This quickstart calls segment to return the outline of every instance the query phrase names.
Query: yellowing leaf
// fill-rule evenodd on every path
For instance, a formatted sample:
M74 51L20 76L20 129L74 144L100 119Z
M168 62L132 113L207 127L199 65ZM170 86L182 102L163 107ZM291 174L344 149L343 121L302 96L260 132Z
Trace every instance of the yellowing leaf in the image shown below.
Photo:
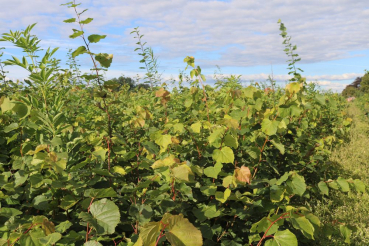
M201 126L201 122L197 122L191 125L191 129L192 129L194 133L200 133Z
M190 176L193 176L193 172L191 171L190 167L189 167L185 164L184 164L173 168L172 171L173 176L177 179L181 181L190 181Z
M154 165L150 166L154 169L159 168L165 166L171 166L175 164L180 162L181 161L177 158L176 158L172 155L168 157L166 157L166 158L162 160L158 160L152 164Z
M220 201L221 203L225 203L229 197L231 193L231 191L228 187L224 192L225 193L218 191L216 192L215 195L216 200Z
M235 171L235 175L236 179L242 182L250 184L251 182L252 177L250 169L248 167L242 166L241 168L237 168Z
M48 145L46 144L41 144L43 145L38 145L35 150L34 153L35 154L39 152L48 148Z
M286 86L285 90L290 94L296 93L299 92L302 87L302 84L297 82L292 82L294 83L290 83Z
M126 172L124 168L120 166L114 166L113 169L114 174L115 173L120 173L118 174L125 175L126 173Z

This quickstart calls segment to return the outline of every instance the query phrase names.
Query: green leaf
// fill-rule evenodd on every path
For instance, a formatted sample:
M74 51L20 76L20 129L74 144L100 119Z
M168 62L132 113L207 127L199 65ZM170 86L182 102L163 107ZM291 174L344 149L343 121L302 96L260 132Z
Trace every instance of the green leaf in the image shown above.
M329 194L329 189L326 183L327 182L322 181L318 183L318 187L321 193L321 194L326 195L328 196Z
M96 202L95 202L91 205L90 212L92 215L94 220L96 220L96 225L97 225L95 229L97 233L97 234L101 235L108 234L113 234L115 231L116 226L117 226L120 221L120 215L118 206L113 202L105 198L101 200Z
M79 200L74 197L75 196L69 195L65 195L67 196L63 197L59 206L61 208L65 210L68 210L76 204Z
M224 144L227 146L237 149L238 147L238 143L237 138L231 135L232 134L227 134L224 139Z
M193 174L191 170L191 168L184 164L173 168L172 171L173 175L177 180L184 181L190 181L190 177L194 175Z
M18 123L13 123L5 127L3 131L6 133L7 133L13 130L18 129L19 126Z
M32 204L33 202L33 207L37 209L38 210L48 210L50 206L49 205L49 201L47 197L43 195L39 195L34 198Z
M166 221L162 221L165 223L169 222L169 231L165 235L168 241L174 246L202 246L203 242L201 231L191 224L188 219L184 218L182 214L177 215L173 215L169 217Z
M161 134L155 139L155 143L159 145L162 149L163 150L165 151L167 149L168 145L172 143L171 139L171 135L161 135Z
M66 220L68 221L64 221L60 223L60 224L55 227L55 231L61 233L63 233L67 231L73 224L70 221Z
M139 237L142 239L143 245L148 246L155 246L156 242L161 230L161 226L160 222L150 222L141 227Z
M340 177L337 180L337 182L343 192L349 192L350 190L348 182L344 179Z
M88 24L94 19L92 18L88 18L79 22L82 24Z
M250 227L250 232L255 233L255 232L260 233L264 232L264 234L269 227L269 229L266 235L270 235L273 234L278 231L279 227L279 223L275 223L272 225L271 219L267 217L263 217L261 220L253 224L251 228ZM283 220L279 220L282 221L283 223Z
M85 242L83 246L104 246L102 244L97 241L87 241L89 242Z
M350 239L352 232L351 228L350 230L346 225L340 225L339 229L340 228L341 235L345 238L345 243L350 244L351 242L350 243Z
M6 97L2 97L0 100L0 105L2 106L0 106L3 113L7 111L12 110L13 106L14 108L14 103L9 100L10 99Z
M3 207L1 208L0 209L0 216L7 217L11 217L23 214L22 212L14 208L9 208Z
M314 227L306 217L298 217L296 218L291 218L292 225L297 229L301 230L305 237L309 238L310 239L314 239Z
M100 198L113 197L117 197L117 194L115 190L111 187L107 188L99 189L89 189L85 190L84 195L86 197Z
M231 191L228 187L224 192L218 191L215 193L215 196L216 200L220 201L221 203L225 203L231 194Z
M278 202L282 201L284 197L284 193L285 191L284 187L276 185L274 185L270 187L270 198L272 202Z
M364 183L360 180L359 179L355 179L354 182L355 190L356 188L357 192L360 192L365 193L366 189L366 187Z
M92 153L94 157L96 157L100 162L104 162L105 161L107 149L99 148Z
M274 139L269 141L279 150L282 155L284 155L285 151L285 147L284 146L280 141L279 139Z
M234 154L232 149L228 147L224 147L221 149L216 149L213 151L212 158L218 163L233 163L234 161Z
M114 166L113 168L113 172L116 173L117 173L123 176L127 174L124 168L120 166Z
M275 135L278 129L279 122L274 120L272 121L267 118L264 118L261 125L262 127L262 131L269 136L274 135Z
M72 57L74 58L81 54L86 53L87 51L86 47L85 46L81 46L79 47L75 50L72 52Z
M306 185L304 177L301 176L295 173L293 174L292 175L292 181L287 182L287 185L292 189L293 193L298 195L300 196L304 195L303 194L306 190Z
M200 205L200 208L193 209L192 211L193 213L200 222L202 222L208 219L219 217L221 215L221 211L217 209L216 205L209 205L211 206L204 205Z
M63 22L68 23L72 23L76 21L76 18L71 18L69 19L63 20Z
M190 126L193 132L196 133L200 133L201 127L202 126L201 122L197 122L195 123Z
M78 37L84 34L84 32L82 31L77 31L79 30L75 31L72 35L68 36L73 39Z
M316 94L315 96L315 100L321 105L325 105L325 96L320 94Z
M222 164L217 162L213 167L208 167L204 169L204 173L207 177L216 178L217 178L217 177L221 170L223 166Z
M27 181L28 177L28 173L27 175L23 170L19 170L19 171L15 173L14 178L15 176L15 187L19 186L23 184Z
M155 143L148 141L145 142L144 143L143 141L142 146L146 148L146 150L150 152L152 154L157 154L159 153L159 149L158 148L156 144L155 146Z
M106 35L103 35L93 34L89 36L88 35L88 39L90 43L96 43L100 41L102 39L106 38Z
M21 120L22 119L29 115L30 108L24 104L22 103L16 103L12 109L18 116L18 118L19 116Z
M100 53L96 55L95 58L100 64L102 67L109 68L112 62L113 56L112 54L102 53Z
M45 235L43 231L41 229L37 228L37 229L32 230L28 233L22 236L19 241L20 245L29 246L42 246L42 245L39 240L45 237Z
M62 235L59 233L52 233L45 237L39 238L39 242L44 245L53 245L58 241L61 239Z
M292 82L294 83L290 83L286 86L285 90L289 93L291 94L299 92L301 88L302 87L300 83L296 82Z
M288 230L280 231L276 232L273 237L273 239L267 240L265 244L265 246L298 246L298 242L296 236L291 232L287 229Z
M208 138L209 144L217 148L219 148L221 147L221 143L225 130L224 128L220 128L213 131Z

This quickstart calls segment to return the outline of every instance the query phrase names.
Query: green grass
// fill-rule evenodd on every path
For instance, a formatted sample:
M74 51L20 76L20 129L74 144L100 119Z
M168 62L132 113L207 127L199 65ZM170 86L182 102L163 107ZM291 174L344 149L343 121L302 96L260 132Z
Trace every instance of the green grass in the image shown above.
M328 199L325 199L312 206L316 214L321 218L322 222L327 224L338 223L343 223L347 225L355 226L358 229L353 231L350 245L356 245L365 246L369 245L369 193L361 194L355 192L343 193L338 191L330 190L332 196ZM353 126L348 141L332 151L330 160L338 174L345 178L361 179L367 185L367 192L369 192L369 120L355 104L351 104L347 110L353 120ZM344 243L344 239L340 235L338 226L336 226L336 230L330 239L317 239L318 245L349 245Z

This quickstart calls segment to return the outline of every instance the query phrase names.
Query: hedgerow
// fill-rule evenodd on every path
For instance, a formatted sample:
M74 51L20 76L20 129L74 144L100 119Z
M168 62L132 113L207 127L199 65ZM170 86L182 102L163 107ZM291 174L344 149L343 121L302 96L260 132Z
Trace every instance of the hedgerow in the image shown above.
M365 186L362 181L333 176L328 158L331 149L343 142L352 122L345 113L346 101L338 95L319 92L314 85L306 83L295 64L300 60L282 22L280 26L292 78L285 88L264 89L256 84L243 88L235 76L218 82L216 88L205 84L205 77L191 55L184 59L186 69L190 69L191 86L182 86L183 75L177 87L169 89L165 83L159 86L156 59L151 49L144 48L138 29L133 30L139 41L150 87L133 90L120 84L115 80L107 80L101 75L112 63L113 55L104 53L95 54L89 46L107 37L99 34L87 35L83 28L92 18L81 19L84 12L78 12L78 4L71 2L66 6L75 9L76 17L64 21L78 24L79 29L74 29L71 38L80 38L83 44L71 53L70 69L60 69L59 60L52 58L57 49L49 49L43 54L38 44L40 40L31 33L34 24L21 31L11 31L2 35L2 41L10 42L24 50L27 56L4 61L2 67L0 127L0 189L0 245L133 245L137 246L172 245L249 245L282 246L308 245L314 240L331 235L329 228L339 226L344 242L349 242L352 226L335 222L323 224L310 210L309 203L328 195L330 190L365 192ZM3 65L19 66L27 70L29 75L24 84L5 80ZM83 54L91 57L93 74L78 75L75 58Z

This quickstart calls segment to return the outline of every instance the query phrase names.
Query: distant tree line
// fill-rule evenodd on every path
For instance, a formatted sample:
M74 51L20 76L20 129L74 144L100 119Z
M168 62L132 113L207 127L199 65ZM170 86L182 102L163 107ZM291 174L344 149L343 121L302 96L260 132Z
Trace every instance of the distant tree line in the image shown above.
M131 78L130 77L120 76L121 77L111 79L111 81L113 81L119 84L120 85L116 90L118 91L122 89L123 87L127 86L129 87L128 90L140 89L142 88L146 89L150 89L150 85L146 84L141 84L143 83L138 84Z
M342 95L345 97L350 97L357 96L364 93L369 93L369 71L366 71L365 75L361 77L357 77L351 84L347 85L345 89L342 91Z

